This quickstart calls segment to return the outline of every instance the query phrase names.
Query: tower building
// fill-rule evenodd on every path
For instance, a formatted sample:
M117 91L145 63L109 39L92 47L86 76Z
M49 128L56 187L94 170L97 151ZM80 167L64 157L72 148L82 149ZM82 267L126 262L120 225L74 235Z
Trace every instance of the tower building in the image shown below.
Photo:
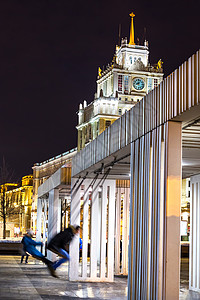
M130 37L128 43L127 38L121 39L121 46L117 45L113 61L107 66L105 70L98 69L97 84L97 89L94 100L89 104L85 101L79 105L78 118L78 124L76 127L78 131L78 151L85 147L90 141L94 139L123 114L132 107L163 80L163 74L162 63L161 59L155 66L150 65L149 60L149 54L148 43L145 39L144 45L136 45L134 37L134 28L133 19L135 15L131 13Z

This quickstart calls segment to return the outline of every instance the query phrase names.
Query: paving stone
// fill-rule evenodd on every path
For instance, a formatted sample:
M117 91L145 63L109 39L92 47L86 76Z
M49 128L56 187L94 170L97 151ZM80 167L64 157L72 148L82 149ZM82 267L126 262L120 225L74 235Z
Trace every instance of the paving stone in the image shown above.
M68 282L67 265L65 264L60 268L58 270L59 279L51 277L45 265L41 264L36 264L33 259L29 258L29 264L20 264L20 256L0 256L0 299L3 300L12 299L19 300L23 299L30 300L51 299L80 300L105 300L123 300L127 299L127 276L115 276L115 283L77 282ZM189 285L188 274L188 259L182 259L181 264L180 298L180 300L193 300L200 299L200 294L188 290Z

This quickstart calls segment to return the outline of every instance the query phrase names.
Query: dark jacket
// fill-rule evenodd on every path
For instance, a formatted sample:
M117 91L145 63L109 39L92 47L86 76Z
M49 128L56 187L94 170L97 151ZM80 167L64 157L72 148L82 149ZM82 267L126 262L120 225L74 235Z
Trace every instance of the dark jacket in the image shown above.
M58 248L66 249L67 244L73 239L74 235L72 227L71 226L62 231L55 236L51 239L48 245L48 249L60 249Z
M42 245L42 242L35 242L29 235L25 235L23 239L24 251L25 251L34 256L35 255L40 256L40 255L37 254L40 253L35 247L35 246ZM42 253L41 256L41 257L43 257Z

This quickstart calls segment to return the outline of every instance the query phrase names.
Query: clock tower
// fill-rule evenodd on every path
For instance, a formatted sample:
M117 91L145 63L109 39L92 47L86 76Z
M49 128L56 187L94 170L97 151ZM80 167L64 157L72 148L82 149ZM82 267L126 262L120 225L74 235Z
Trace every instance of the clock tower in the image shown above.
M77 126L78 132L78 151L85 147L85 145L95 138L118 118L137 103L139 101L148 93L157 86L158 86L163 79L162 61L161 60L155 65L150 65L149 60L149 54L148 43L145 39L144 45L136 45L134 38L134 28L133 19L135 15L132 13L130 14L131 20L129 43L127 38L121 39L121 45L117 45L113 60L103 71L99 66L97 80L97 90L94 101L88 105L85 100L83 104L79 104L79 113L78 111L79 121Z

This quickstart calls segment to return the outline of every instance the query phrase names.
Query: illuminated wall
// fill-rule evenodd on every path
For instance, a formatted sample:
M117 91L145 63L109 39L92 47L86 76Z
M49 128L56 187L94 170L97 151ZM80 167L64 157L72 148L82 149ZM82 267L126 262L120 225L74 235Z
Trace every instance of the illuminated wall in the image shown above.
M25 233L27 229L31 227L31 209L32 205L33 183L33 175L23 176L22 179L21 184L11 183L7 183L1 186L1 200L3 196L4 198L5 204L8 206L6 216L7 216L6 221L7 224L10 224L7 230L7 236L13 236L13 230L19 234Z

